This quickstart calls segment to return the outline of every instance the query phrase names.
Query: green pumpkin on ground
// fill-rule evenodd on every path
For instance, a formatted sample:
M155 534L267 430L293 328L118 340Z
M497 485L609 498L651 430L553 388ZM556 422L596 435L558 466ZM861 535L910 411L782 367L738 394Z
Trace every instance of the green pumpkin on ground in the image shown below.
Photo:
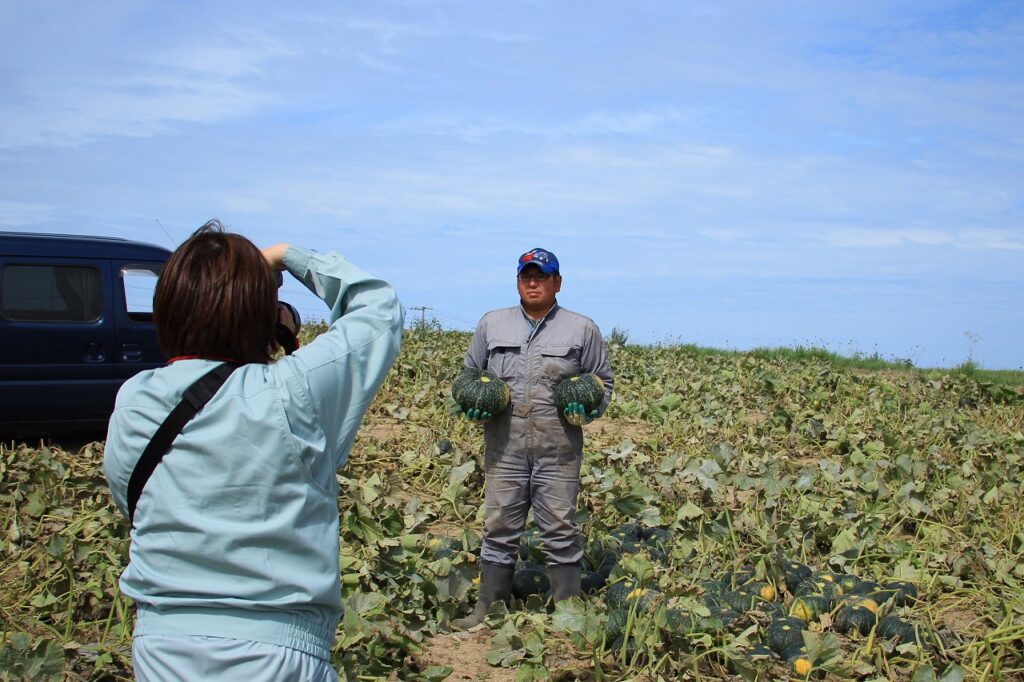
M893 614L890 614L879 621L877 629L877 636L883 639L891 639L896 641L896 643L921 643L922 639L920 629L913 624L904 620Z
M795 646L802 646L803 642L802 631L807 628L807 623L799 618L791 617L785 617L769 623L762 636L762 641L773 651L782 656L788 650Z
M820 595L804 595L794 599L790 606L789 611L790 615L797 617L809 622L816 620L821 616L831 610L831 602L827 597Z
M550 583L545 566L527 562L522 562L517 566L513 575L512 588L513 595L522 600L531 595L545 595L550 589Z
M836 631L849 636L856 635L868 635L876 623L876 617L874 612L862 606L844 606L837 613L833 623L833 627Z

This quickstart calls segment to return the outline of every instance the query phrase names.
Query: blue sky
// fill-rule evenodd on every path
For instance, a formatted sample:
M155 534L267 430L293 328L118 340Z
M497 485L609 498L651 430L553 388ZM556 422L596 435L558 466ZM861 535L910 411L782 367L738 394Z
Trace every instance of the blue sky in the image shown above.
M988 368L1024 368L1024 4L1012 2L539 2L463 2L296 3L2 2L0 17L0 229L117 235L172 246L213 216L262 245L282 241L339 252L394 283L407 307L424 306L445 326L470 329L486 310L515 303L514 259L540 245L558 253L564 276L561 304L592 316L606 334L618 326L639 342L688 342L728 348L803 344L911 360L919 366L953 366L969 358ZM318 304L289 284L284 292L309 318L319 314Z

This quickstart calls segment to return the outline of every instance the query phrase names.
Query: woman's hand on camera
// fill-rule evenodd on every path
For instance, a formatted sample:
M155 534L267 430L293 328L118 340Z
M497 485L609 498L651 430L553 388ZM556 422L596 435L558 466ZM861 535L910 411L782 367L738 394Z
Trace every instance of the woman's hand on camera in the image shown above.
M262 254L272 269L276 271L285 269L284 258L286 252L289 247L288 243L281 243L262 249Z

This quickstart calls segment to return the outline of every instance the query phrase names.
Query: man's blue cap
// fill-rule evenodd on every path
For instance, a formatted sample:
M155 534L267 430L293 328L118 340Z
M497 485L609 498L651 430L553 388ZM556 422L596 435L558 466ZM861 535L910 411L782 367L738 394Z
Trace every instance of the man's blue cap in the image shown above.
M559 264L555 254L541 248L535 248L520 256L518 263L517 273L521 272L526 266L535 265L539 267L541 271L548 274L559 272Z

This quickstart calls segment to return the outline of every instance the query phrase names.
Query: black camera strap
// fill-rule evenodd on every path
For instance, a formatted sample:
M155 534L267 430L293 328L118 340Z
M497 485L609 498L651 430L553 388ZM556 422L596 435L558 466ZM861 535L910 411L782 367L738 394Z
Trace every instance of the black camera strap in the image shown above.
M185 391L182 399L168 415L157 430L134 467L128 486L127 499L129 521L133 522L134 512L143 488L158 465L186 424L198 413L220 388L231 374L242 365L235 363L223 363L212 369L195 382Z

